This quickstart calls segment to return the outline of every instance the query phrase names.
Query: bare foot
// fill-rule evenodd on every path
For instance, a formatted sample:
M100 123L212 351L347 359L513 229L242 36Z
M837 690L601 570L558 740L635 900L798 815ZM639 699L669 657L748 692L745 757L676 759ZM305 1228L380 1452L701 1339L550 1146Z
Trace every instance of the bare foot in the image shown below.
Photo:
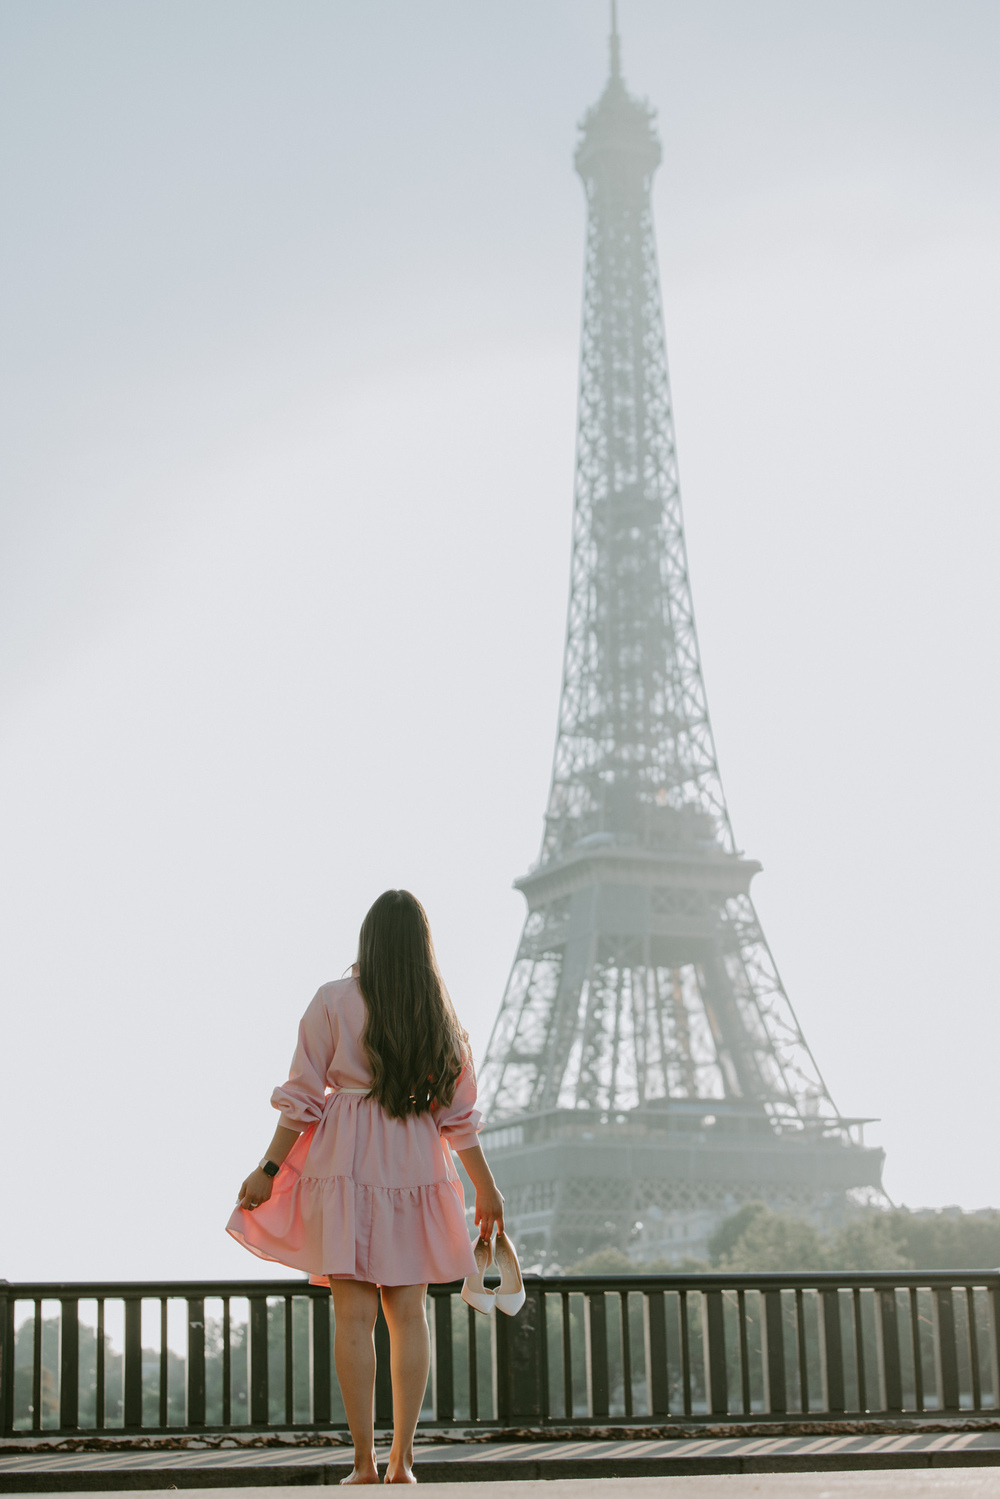
M383 1483L388 1484L413 1484L417 1483L410 1464L404 1463L397 1465L391 1465L387 1468Z
M366 1466L360 1470L356 1464L349 1476L340 1480L340 1485L369 1484L376 1484L380 1482L378 1475L377 1468Z

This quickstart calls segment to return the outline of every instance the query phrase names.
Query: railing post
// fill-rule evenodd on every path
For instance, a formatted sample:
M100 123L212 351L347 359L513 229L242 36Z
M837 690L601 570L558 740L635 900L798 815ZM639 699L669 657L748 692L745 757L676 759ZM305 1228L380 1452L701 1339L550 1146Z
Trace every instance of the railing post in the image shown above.
M478 1375L478 1359L476 1317L476 1312L471 1306L465 1305L467 1331L467 1358L469 1397L469 1422L477 1422L479 1418Z
M205 1426L205 1314L203 1298L189 1298L187 1302L187 1425L194 1427Z
M232 1359L231 1336L231 1304L229 1295L224 1295L223 1303L222 1336L223 1340L222 1353L222 1424L226 1428L232 1424Z
M592 1406L592 1416L596 1419L606 1418L609 1412L609 1384L606 1303L604 1291L594 1291L587 1294L589 1330L590 1378Z
M287 1426L294 1424L294 1374L293 1351L294 1332L293 1315L293 1303L291 1294L286 1294L283 1299L283 1329L282 1346L283 1352L284 1420Z
M390 1340L380 1295L374 1335L375 1341L376 1361L375 1416L377 1422L384 1425L392 1422L392 1401L390 1363Z
M34 1303L32 1350L32 1432L40 1432L42 1428L42 1371L43 1333L42 1299L36 1296Z
M864 1332L864 1321L860 1288L856 1285L852 1290L852 1306L854 1323L856 1358L856 1372L858 1395L858 1407L860 1412L867 1412L868 1406L866 1364L866 1348Z
M563 1290L560 1294L562 1359L565 1417L569 1420L573 1419L575 1412L575 1398L572 1353L572 1322L569 1291Z
M923 1412L925 1408L924 1399L921 1333L918 1300L918 1288L911 1285L909 1292L911 1337L914 1354L914 1373L915 1403L917 1412Z
M690 1334L688 1312L688 1294L686 1289L680 1289L679 1296L680 1346L681 1362L683 1412L686 1417L691 1417L693 1410L690 1353Z
M126 1431L136 1431L141 1429L143 1396L142 1383L141 1315L142 1303L138 1294L124 1298L124 1397L123 1424Z
M250 1315L250 1382L249 1401L251 1426L265 1426L269 1424L268 1339L267 1296L251 1295L249 1299Z
M738 1327L739 1331L739 1349L742 1413L747 1416L751 1415L752 1404L747 1327L746 1294L744 1287L737 1290Z
M787 1414L787 1405L782 1302L780 1290L769 1290L763 1292L766 1332L769 1405L772 1414Z
M448 1293L433 1295L435 1342L435 1379L434 1402L435 1419L439 1421L451 1421L454 1416L454 1394L451 1298Z
M15 1357L14 1322L14 1301L8 1289L9 1282L3 1279L0 1283L0 1435L6 1437L13 1434L14 1401L14 1367Z
M994 1379L995 1386L1000 1386L1000 1275L996 1275L992 1278L990 1292L990 1301L993 1324L993 1335ZM993 1404L994 1408L1000 1409L1000 1387L995 1387L993 1391Z
M899 1344L897 1306L895 1287L887 1288L881 1287L879 1295L886 1391L886 1407L888 1411L901 1411L903 1407L900 1351Z
M953 1412L960 1409L959 1381L957 1359L957 1345L952 1287L934 1288L937 1302L942 1380L942 1410Z
M160 1339L159 1362L159 1425L162 1430L167 1430L169 1423L169 1360L168 1327L169 1302L167 1297L160 1297Z
M542 1319L544 1315L544 1293L538 1286L526 1287L526 1302L514 1318L499 1314L496 1319L498 1415L501 1422L525 1418L539 1420L546 1414L545 1386L542 1359L545 1346L542 1331Z
M622 1291L619 1296L624 1405L624 1413L626 1421L632 1421L633 1412L631 1331L630 1322L629 1295L628 1291Z
M714 1289L705 1292L709 1375L709 1407L711 1414L728 1414L728 1375L726 1359L723 1302L721 1290Z
M106 1347L105 1324L105 1296L98 1296L97 1307L96 1350L96 1378L95 1429L102 1432L105 1427L106 1370L105 1365Z
M970 1284L966 1289L966 1293L973 1404L973 1409L978 1412L982 1409L981 1373L979 1361L979 1344L976 1320L975 1289Z
M826 1356L826 1373L828 1406L829 1412L837 1413L845 1411L845 1389L842 1333L839 1290L822 1290L823 1322Z
M667 1343L664 1292L651 1290L646 1297L648 1325L651 1396L651 1413L655 1416L669 1416L669 1384L667 1364Z
M805 1327L804 1304L804 1293L802 1287L797 1287L794 1294L800 1391L800 1408L807 1417L810 1410L810 1401L808 1363L808 1354Z
M64 1431L75 1431L78 1425L79 1354L79 1326L78 1303L76 1297L60 1297L60 1429Z
M330 1424L331 1404L330 1353L329 1308L330 1302L329 1292L311 1295L312 1369L312 1423L317 1426L326 1426Z
M551 1414L549 1374L548 1323L546 1293L544 1288L540 1287L537 1292L538 1301L537 1340L537 1355L540 1387L539 1391L540 1413L543 1420L548 1420Z

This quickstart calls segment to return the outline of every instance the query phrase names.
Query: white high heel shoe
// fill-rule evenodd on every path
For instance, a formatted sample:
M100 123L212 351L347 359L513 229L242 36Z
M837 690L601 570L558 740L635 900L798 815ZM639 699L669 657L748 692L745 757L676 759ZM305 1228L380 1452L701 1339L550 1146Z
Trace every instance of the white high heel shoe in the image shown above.
M500 1285L493 1297L493 1301L498 1310L512 1316L516 1315L526 1301L526 1295L518 1259L513 1245L504 1232L496 1234L494 1256L501 1276Z
M493 1258L493 1251L489 1242L479 1238L473 1250L478 1273L465 1278L461 1293L462 1298L477 1311L488 1315L494 1304L494 1292L484 1287L483 1278Z

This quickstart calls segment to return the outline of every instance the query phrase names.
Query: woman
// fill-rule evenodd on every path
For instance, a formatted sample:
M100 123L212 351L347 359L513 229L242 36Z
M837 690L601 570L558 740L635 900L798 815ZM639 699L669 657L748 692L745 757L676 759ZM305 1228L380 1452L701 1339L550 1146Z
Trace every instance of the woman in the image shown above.
M394 1433L385 1482L412 1482L412 1442L429 1370L429 1338L425 1312L426 1284L476 1275L477 1267L465 1222L463 1190L450 1155L455 1150L476 1189L475 1220L486 1248L495 1228L503 1232L503 1201L477 1140L476 1083L466 1034L459 1023L438 970L427 916L418 900L407 891L389 890L376 900L363 922L351 977L322 986L303 1017L289 1079L270 1099L282 1116L265 1157L243 1184L227 1230L253 1253L308 1272L314 1284L329 1281L335 1305L335 1364L354 1446L354 1469L344 1483L377 1483L373 1421L375 1363L373 1334L380 1292L390 1335Z

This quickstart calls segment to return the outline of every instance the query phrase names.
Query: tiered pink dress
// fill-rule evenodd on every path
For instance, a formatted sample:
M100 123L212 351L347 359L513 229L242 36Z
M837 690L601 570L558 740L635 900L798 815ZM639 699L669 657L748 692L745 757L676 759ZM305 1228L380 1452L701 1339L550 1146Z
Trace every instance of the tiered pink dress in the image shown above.
M304 1014L288 1081L274 1090L271 1100L285 1126L301 1134L275 1179L271 1198L253 1211L235 1208L226 1230L255 1255L305 1271L316 1284L332 1275L388 1285L448 1282L476 1272L470 1234L464 1215L464 1194L450 1151L476 1146L481 1117L475 1108L476 1086L471 1062L463 1068L450 1106L402 1120L389 1117L378 1103L362 1096L373 1080L360 1040L365 1018L364 1002L355 977L323 985Z

